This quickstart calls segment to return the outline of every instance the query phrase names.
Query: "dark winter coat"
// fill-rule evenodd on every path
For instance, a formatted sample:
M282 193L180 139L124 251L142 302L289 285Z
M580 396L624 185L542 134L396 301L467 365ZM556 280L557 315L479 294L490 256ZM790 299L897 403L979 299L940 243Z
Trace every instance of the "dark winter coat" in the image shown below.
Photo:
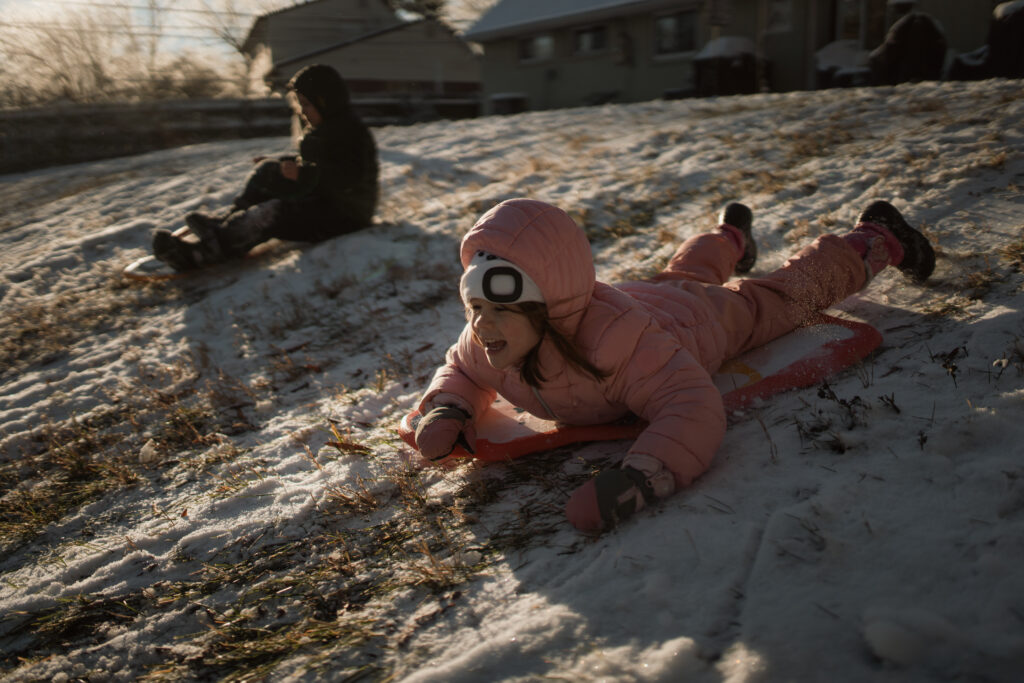
M242 193L235 201L235 207L243 209L273 200L279 200L258 232L260 240L271 238L304 241L318 241L370 226L378 199L378 162L376 145L371 132L351 107L347 87L341 76L330 66L314 65L300 70L289 84L293 90L309 99L323 119L315 126L308 126L299 143L299 173L296 181L281 176L280 162L288 157L262 163L250 176Z
M314 65L301 70L290 83L293 90L309 99L317 109L323 120L318 126L308 129L299 144L301 165L298 182L302 192L326 199L337 213L350 221L368 225L372 220L378 196L378 163L376 146L372 134L351 107L347 86L335 70L329 66Z

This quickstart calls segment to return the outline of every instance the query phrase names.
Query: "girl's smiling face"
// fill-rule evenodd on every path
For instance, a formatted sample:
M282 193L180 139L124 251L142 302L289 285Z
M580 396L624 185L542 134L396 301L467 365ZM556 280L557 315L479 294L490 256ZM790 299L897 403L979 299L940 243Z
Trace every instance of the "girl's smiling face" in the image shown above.
M467 317L477 341L483 347L489 363L495 369L504 370L519 364L530 350L534 348L541 340L541 335L524 313L515 304L496 304L484 299L472 298L467 305Z

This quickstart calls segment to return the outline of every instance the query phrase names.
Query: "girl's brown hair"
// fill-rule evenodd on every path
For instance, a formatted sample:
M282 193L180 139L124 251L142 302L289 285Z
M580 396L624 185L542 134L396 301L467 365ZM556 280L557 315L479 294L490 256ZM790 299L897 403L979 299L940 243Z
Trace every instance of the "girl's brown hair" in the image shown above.
M589 361L574 343L568 339L551 324L546 305L538 302L525 302L517 305L521 313L525 315L535 330L541 336L541 342L528 352L524 358L520 371L522 379L530 386L538 388L546 379L539 370L539 350L544 338L550 339L554 346L570 365L590 375L599 381L608 377L609 373L602 370Z

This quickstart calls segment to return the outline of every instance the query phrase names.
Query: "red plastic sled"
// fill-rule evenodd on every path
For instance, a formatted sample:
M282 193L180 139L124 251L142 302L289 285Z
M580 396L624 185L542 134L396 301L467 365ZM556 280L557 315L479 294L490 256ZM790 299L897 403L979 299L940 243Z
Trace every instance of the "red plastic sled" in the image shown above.
M734 412L783 391L811 386L864 358L882 342L881 334L868 324L822 314L809 324L725 363L712 378L721 392L727 412ZM476 422L477 437L474 455L457 446L452 454L462 457L472 457L485 461L503 461L536 452L584 442L635 438L647 424L635 418L612 423L585 426L561 425L535 417L513 406L499 397ZM415 448L414 432L420 416L415 409L401 420L398 431L404 441Z

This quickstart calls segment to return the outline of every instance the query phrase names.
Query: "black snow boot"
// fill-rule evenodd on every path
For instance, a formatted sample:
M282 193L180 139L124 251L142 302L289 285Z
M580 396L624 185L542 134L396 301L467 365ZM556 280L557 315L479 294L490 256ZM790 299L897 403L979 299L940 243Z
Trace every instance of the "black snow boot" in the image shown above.
M191 212L185 216L185 222L189 229L197 238L208 260L213 261L222 261L224 257L219 234L226 218L197 212Z
M752 210L742 203L734 202L725 206L721 212L718 224L725 224L735 227L743 233L745 240L745 246L743 255L735 266L735 272L739 274L748 273L756 263L757 255L757 246L752 234Z
M199 245L185 242L166 229L158 229L153 232L152 247L153 255L159 260L167 264L177 271L183 272L197 269L205 265Z
M925 236L907 223L899 211L889 202L880 200L873 203L861 213L857 223L873 223L888 229L900 243L904 251L904 257L896 267L907 276L918 282L925 282L935 269L935 256L933 248Z

